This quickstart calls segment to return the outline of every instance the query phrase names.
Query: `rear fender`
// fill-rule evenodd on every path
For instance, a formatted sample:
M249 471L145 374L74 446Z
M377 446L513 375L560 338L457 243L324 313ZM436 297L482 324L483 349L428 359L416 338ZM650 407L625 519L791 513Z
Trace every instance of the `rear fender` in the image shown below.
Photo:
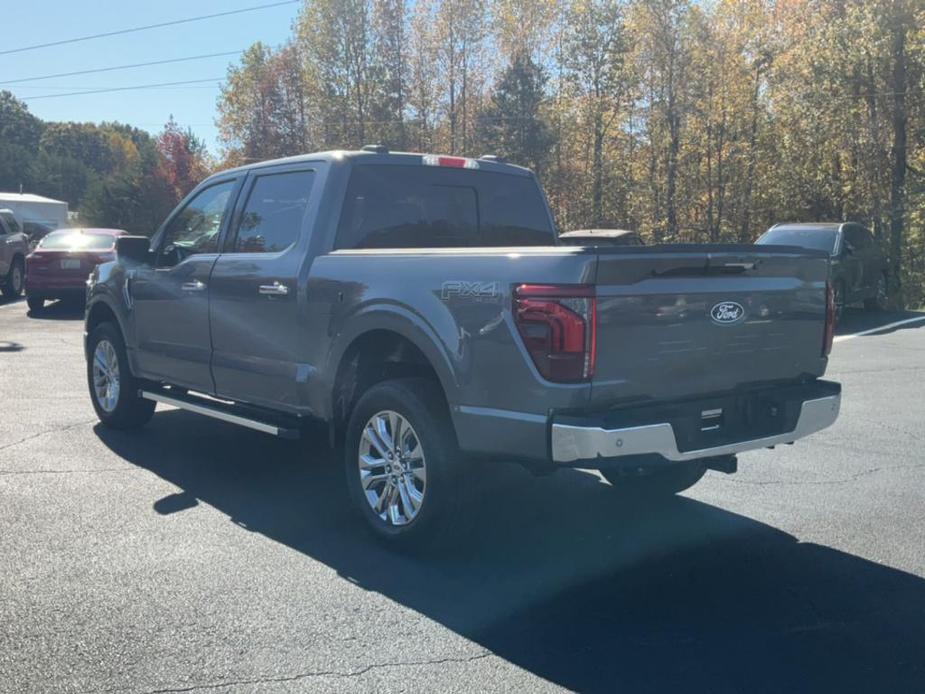
M324 387L317 390L324 394L323 402L313 403L311 408L325 419L330 419L333 415L335 381L342 359L355 340L372 331L385 330L398 334L416 346L427 359L437 375L449 404L455 402L458 389L458 383L449 352L444 342L432 327L418 315L398 305L379 304L366 307L350 317L346 329L335 337L322 373Z

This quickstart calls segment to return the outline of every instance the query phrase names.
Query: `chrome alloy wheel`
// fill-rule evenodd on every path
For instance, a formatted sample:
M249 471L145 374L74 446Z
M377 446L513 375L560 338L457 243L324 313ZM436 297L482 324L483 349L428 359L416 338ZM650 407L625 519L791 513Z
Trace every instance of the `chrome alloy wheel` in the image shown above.
M403 526L414 520L420 511L426 491L426 465L422 445L412 426L402 415L389 409L373 415L366 424L360 439L358 454L359 476L363 493L372 510L384 521L393 526Z
M23 279L21 266L17 263L13 265L11 272L10 287L15 294L19 294L22 289Z
M93 357L93 378L94 394L99 405L107 413L113 413L118 403L120 388L120 377L118 360L115 348L109 340L103 339L96 344Z

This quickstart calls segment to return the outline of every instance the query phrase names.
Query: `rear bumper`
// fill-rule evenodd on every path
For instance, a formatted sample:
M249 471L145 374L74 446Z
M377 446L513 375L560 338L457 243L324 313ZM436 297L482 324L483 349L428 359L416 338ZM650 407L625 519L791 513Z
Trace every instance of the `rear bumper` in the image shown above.
M571 417L552 421L550 436L551 458L557 465L597 467L604 463L631 461L639 456L658 456L668 461L678 462L733 455L746 451L792 442L828 427L836 421L840 408L841 390L838 384L820 381L814 383L780 390L770 389L745 396L731 396L724 400L740 407L744 401L748 415L740 415L733 433L691 434L692 411L706 413L716 403L715 399L692 403L685 409L662 408L652 412L652 421L639 421L627 426L609 426L605 423L584 424ZM773 409L780 424L775 424L770 414L766 414L756 405ZM776 425L781 431L772 431ZM678 440L686 442L680 447Z
M35 295L54 296L62 294L71 295L86 294L86 277L65 277L39 276L27 273L24 285L27 292Z

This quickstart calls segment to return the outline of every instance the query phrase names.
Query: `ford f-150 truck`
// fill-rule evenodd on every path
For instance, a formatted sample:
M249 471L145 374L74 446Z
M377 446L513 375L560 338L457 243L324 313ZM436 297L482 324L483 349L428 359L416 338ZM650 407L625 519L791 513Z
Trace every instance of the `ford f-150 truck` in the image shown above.
M840 385L822 380L831 346L834 314L825 253L795 247L679 245L632 247L560 246L543 192L531 171L486 156L479 159L389 152L379 145L358 151L311 154L223 171L202 182L152 236L118 238L116 260L99 266L89 278L86 317L87 374L92 403L103 425L116 428L141 427L161 402L278 436L297 437L311 420L327 422L332 445L343 453L350 496L373 532L393 542L414 545L444 536L461 512L460 499L474 458L519 461L541 474L564 466L598 469L619 491L671 494L695 484L708 468L732 473L739 452L791 442L831 425L839 413Z

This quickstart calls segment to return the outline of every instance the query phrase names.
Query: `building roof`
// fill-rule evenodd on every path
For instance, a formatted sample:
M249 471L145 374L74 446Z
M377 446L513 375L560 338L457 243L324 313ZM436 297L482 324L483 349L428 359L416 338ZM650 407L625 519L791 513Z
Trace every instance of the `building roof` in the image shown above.
M49 198L37 195L25 193L0 192L0 204L10 202L29 202L50 203L67 205L65 201L56 200Z

